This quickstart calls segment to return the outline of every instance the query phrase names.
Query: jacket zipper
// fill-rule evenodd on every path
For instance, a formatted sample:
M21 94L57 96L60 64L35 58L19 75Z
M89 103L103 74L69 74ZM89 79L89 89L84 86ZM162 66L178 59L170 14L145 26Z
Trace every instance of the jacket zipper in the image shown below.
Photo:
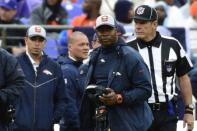
M37 74L35 74L35 79L34 84L35 84L33 98L33 131L35 130L34 127L35 129L36 119L36 95L37 97L36 92L37 78Z

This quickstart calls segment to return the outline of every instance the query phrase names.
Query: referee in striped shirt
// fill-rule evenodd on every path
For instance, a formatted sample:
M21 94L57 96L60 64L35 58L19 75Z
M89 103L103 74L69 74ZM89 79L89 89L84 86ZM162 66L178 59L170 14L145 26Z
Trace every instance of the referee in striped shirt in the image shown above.
M157 13L155 9L150 7L146 5L140 5L135 11L134 21L135 23L136 39L127 44L136 49L141 55L149 68L151 74L152 82L152 95L149 99L148 102L152 110L154 117L154 121L149 131L176 131L177 125L176 125L178 120L177 117L176 103L173 98L176 96L175 87L175 81L176 75L179 79L180 83L180 90L184 101L185 107L184 119L184 124L183 126L187 125L188 130L192 131L194 124L193 112L192 97L192 91L191 87L190 80L187 73L192 69L192 64L178 40L174 38L161 36L156 30L157 26Z

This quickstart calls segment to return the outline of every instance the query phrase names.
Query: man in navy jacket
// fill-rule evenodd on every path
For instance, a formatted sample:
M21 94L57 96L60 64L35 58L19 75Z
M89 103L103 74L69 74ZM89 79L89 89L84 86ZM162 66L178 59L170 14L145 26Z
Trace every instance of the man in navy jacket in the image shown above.
M7 131L10 123L11 123L12 116L8 114L8 110L9 106L14 105L20 94L24 86L24 74L16 58L15 58L10 54L6 51L4 49L0 48L0 89L0 131Z
M80 128L79 109L83 92L84 88L81 86L84 85L80 82L82 82L79 76L80 76L79 67L82 63L82 61L88 57L89 46L89 42L87 37L84 33L77 31L72 33L68 40L68 56L63 58L61 61L60 59L57 61L61 62L61 66L63 73L64 78L66 85L66 91L69 97L68 103L67 104L63 122L61 124L61 131L78 131Z
M151 95L151 90L150 75L147 67L140 55L134 50L126 45L123 40L117 37L116 23L113 17L108 15L102 15L97 18L96 23L96 32L100 42L101 46L96 49L91 53L89 65L85 87L89 87L93 84L94 86L105 87L105 93L100 95L93 99L92 98L95 94L92 90L93 95L88 93L86 88L83 98L80 111L81 123L81 130L85 131L89 131L104 129L114 131L146 131L151 124L153 119L151 111L146 101ZM103 111L106 113L106 120L104 123L107 125L102 126L103 124L99 122L98 115L95 118L95 114L98 114L98 111L102 114ZM105 107L105 110L99 110L95 111L98 107Z
M63 77L60 66L44 54L43 51L46 39L46 32L43 27L36 25L32 25L28 30L25 38L26 48L26 52L18 58L20 64L24 72L26 77L25 84L25 88L22 93L16 110L16 119L15 124L16 126L15 131L53 131L53 124L58 123L63 115L65 109L66 97L65 85Z

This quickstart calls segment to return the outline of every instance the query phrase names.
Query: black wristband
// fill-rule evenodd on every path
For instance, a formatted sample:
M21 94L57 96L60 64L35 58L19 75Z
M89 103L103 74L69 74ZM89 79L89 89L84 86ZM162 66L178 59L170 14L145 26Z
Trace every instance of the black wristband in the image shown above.
M185 110L184 114L192 114L193 116L193 111L189 110Z

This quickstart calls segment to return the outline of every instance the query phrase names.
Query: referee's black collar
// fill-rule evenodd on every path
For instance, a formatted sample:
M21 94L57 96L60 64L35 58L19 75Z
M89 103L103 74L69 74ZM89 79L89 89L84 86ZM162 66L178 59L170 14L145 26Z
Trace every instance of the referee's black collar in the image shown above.
M139 45L141 49L146 47L149 46L153 46L159 48L159 47L161 43L161 36L158 31L157 33L156 31L156 37L152 40L148 42L146 42L140 39L137 39Z

